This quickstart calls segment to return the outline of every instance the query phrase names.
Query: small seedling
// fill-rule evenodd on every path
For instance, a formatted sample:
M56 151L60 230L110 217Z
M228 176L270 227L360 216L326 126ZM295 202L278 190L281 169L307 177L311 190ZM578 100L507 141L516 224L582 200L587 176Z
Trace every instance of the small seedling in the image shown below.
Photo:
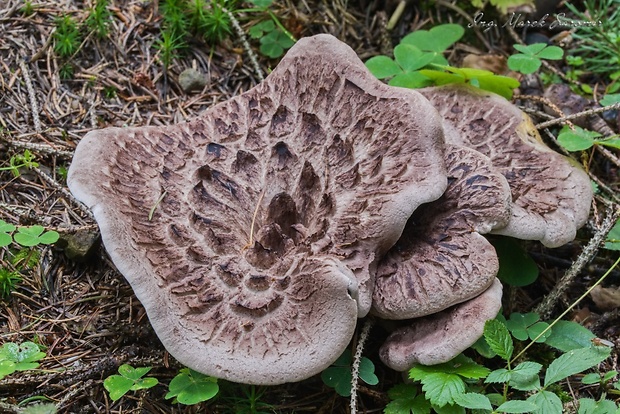
M542 64L542 59L551 60L558 60L562 59L563 51L560 47L554 46L549 46L544 43L537 43L525 46L515 43L514 48L521 53L510 56L507 62L509 69L525 74L531 74L537 71Z
M179 374L173 378L169 385L169 392L165 395L165 399L169 399L174 398L173 402L177 402L186 405L191 405L200 403L211 399L217 395L219 391L219 387L217 383L217 378L212 377L199 373L188 368L180 369Z
M599 139L602 135L599 133L587 130L577 126L570 127L568 126L564 126L558 136L558 143L568 151L579 151L586 150L595 145L601 145L610 147L620 149L620 138L612 137L605 139Z
M108 8L108 0L96 0L94 7L91 8L85 22L86 27L99 38L102 39L108 36L109 30L109 26L111 22L111 14Z
M285 50L289 49L295 43L288 35L278 28L274 28L274 29L260 38L260 52L266 56L272 58L277 58L283 55Z
M108 392L113 402L123 397L128 392L151 388L158 384L158 379L151 377L142 378L153 368L151 367L134 368L128 364L124 364L119 367L118 371L120 375L112 375L104 380L104 387Z
M25 150L23 154L18 154L14 155L10 158L8 167L0 167L0 171L10 171L17 178L20 174L20 168L36 168L40 165L34 161L34 156L29 150Z
M328 386L334 388L339 395L345 397L349 397L351 393L352 375L352 357L350 351L345 351L333 364L322 372L321 377L324 383ZM374 364L367 357L362 357L360 361L359 370L359 378L370 385L374 385L378 384L378 378L374 372Z
M19 272L0 267L0 299L7 299L13 291L17 288L17 283L21 282L22 278Z
M5 343L0 349L0 380L9 375L17 371L25 371L38 368L40 364L38 362L46 356L45 352L41 352L39 346L32 342L25 342L20 345L11 342L9 343Z
M79 30L77 24L72 17L67 15L56 20L56 29L53 34L54 44L54 50L59 57L68 58L77 52L81 42Z
M209 10L206 8L205 0L191 0L189 3L189 9L188 11L190 27L194 33L202 35L207 42L216 43L221 41L230 35L232 31L231 26L230 18L224 9L227 2L224 0L219 0L211 1Z

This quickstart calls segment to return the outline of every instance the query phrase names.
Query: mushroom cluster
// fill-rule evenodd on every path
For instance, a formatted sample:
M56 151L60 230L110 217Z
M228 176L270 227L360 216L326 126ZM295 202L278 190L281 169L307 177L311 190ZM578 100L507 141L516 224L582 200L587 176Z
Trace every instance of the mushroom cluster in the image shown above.
M552 247L568 242L587 218L591 195L588 177L576 166L543 145L523 114L504 99L464 87L432 88L419 92L387 86L374 78L350 48L328 34L299 40L263 83L210 109L190 122L164 127L112 128L89 132L79 144L69 171L68 184L73 194L92 209L101 231L103 242L116 267L128 279L164 346L180 362L199 372L237 382L266 385L298 381L320 372L336 360L349 343L359 319L370 313L379 318L405 320L404 326L391 334L381 350L381 359L395 370L406 370L415 363L430 364L448 361L480 337L485 320L495 317L501 303L501 284L495 279L499 263L493 248L482 234L493 233L538 240Z

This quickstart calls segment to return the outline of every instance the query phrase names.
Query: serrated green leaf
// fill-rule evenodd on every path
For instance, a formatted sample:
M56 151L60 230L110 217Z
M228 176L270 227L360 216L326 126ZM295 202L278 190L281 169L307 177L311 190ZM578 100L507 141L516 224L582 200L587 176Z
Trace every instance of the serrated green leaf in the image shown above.
M490 241L496 251L498 258L500 267L497 276L501 281L513 286L521 287L533 283L537 278L539 274L538 266L523 247L523 245L513 238L509 237L493 237Z
M374 374L375 368L374 363L366 357L362 357L360 361L359 370L359 378L361 379L369 385L377 385L379 381L378 377Z
M509 382L509 385L514 388L521 391L532 391L540 388L540 379L539 374L542 368L542 365L538 363L529 361L525 361L517 365L511 372L511 378Z
M516 54L509 57L507 62L508 66L511 70L519 72L525 74L531 74L537 71L540 67L542 63L537 57L521 54Z
M604 399L599 401L587 398L580 398L579 401L579 407L578 414L610 414L617 413L618 408L616 404L612 401Z
M538 409L537 405L529 401L515 400L510 400L500 405L496 410L497 412L508 413L527 413L536 411Z
M537 393L530 396L526 401L530 402L536 405L539 408L533 412L537 414L562 414L562 403L559 397L555 394L548 391L542 390Z
M511 359L514 348L511 336L505 325L499 321L494 319L486 321L484 328L484 337L492 350L503 359L507 361Z
M434 59L435 55L427 52L423 52L415 46L408 44L403 44L401 43L394 48L394 56L397 63L406 72L414 71L427 65Z
M510 371L506 369L502 368L490 372L488 376L486 378L484 382L487 383L504 383L509 381L511 377L511 371Z
M423 395L417 395L417 387L412 384L399 384L388 391L388 395L392 401L384 408L384 414L426 414L430 413L430 403L425 399Z
M545 387L556 382L575 374L579 373L596 365L608 358L611 353L611 348L607 347L592 347L573 350L562 355L553 361L549 366L546 373L544 383Z
M560 320L553 327L551 335L547 339L545 343L561 351L566 352L576 349L591 347L592 341L596 336L586 328L575 322L571 321L564 321Z
M465 408L455 404L452 405L448 404L449 405L441 406L431 405L433 409L436 414L466 414L466 412Z
M365 65L372 74L379 79L383 79L397 75L403 73L403 69L393 60L386 56L381 55L373 57L366 61Z
M465 392L466 386L464 380L459 375L443 373L434 373L426 376L422 381L423 386L422 388L427 399L433 404L441 407L446 405L455 403L454 396Z
M484 395L476 393L467 393L463 394L459 394L454 396L455 403L465 408L472 409L492 410L491 402L490 402L489 398Z
M464 30L462 26L455 24L443 24L434 27L429 30L418 30L406 36L401 40L401 44L409 44L418 47L421 51L443 52L462 37L464 33Z
M391 79L388 84L395 87L401 87L413 89L429 86L432 84L431 80L427 77L422 74L418 71L414 71L416 72L411 72L398 74Z

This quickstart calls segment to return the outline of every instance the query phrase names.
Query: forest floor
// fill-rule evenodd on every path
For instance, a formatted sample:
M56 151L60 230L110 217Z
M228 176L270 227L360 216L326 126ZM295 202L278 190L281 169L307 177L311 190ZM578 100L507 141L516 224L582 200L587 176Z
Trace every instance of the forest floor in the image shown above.
M188 407L165 400L166 386L182 367L167 354L150 325L145 312L126 280L114 267L98 238L97 226L85 207L72 197L66 185L66 173L77 143L90 130L114 126L160 126L182 122L258 84L258 77L235 31L212 45L191 37L182 51L174 51L166 69L160 42L164 1L110 0L105 34L99 37L87 23L94 0L1 0L0 5L0 220L18 226L41 225L60 234L60 241L50 246L41 245L27 250L29 266L14 260L20 250L17 244L0 249L0 267L5 272L18 272L21 279L0 298L0 343L36 341L46 354L38 369L16 372L0 380L0 412L19 412L18 407L34 401L54 402L60 412L83 413L344 413L349 412L349 400L336 394L318 375L302 382L271 387L255 387L221 382L217 399ZM499 73L507 73L505 62L515 42L507 28L468 27L477 10L466 1L409 2L391 30L385 28L399 2L360 0L278 0L268 8L295 38L328 32L350 45L363 61L378 54L391 55L393 48L405 34L444 23L458 23L467 33L446 55L452 65L460 67L466 55L486 55ZM571 154L600 185L589 220L573 243L551 250L535 242L522 243L536 262L541 273L533 285L522 288L505 288L505 309L526 313L533 310L554 287L596 234L600 237L602 223L617 217L620 197L619 152L614 149L597 148ZM376 352L387 334L383 327L373 327L364 354L375 363L379 385L360 385L358 412L381 412L390 400L386 391L402 381L402 375L382 365ZM616 297L606 307L588 297L564 318L586 322L597 336L616 345L608 369L614 368L620 343L620 314ZM619 252L594 247L585 267L559 299L551 314L556 317L612 266ZM159 386L134 392L113 403L103 386L104 379L116 373L120 364L153 368L148 375L158 378ZM581 111L595 108L610 79L587 75L559 81L593 92L583 101L572 91L569 98L581 103ZM514 73L522 82L521 94L542 96L548 84L538 75L565 77L569 69L564 61L553 61L539 73L525 77ZM206 75L206 85L185 93L178 80L182 71L192 67ZM587 126L606 135L618 132L619 112L609 111ZM58 29L61 20L68 17L76 26L74 36L68 27L66 56L60 56ZM535 117L545 111L541 103L527 98L514 102L530 112L537 123L561 116ZM266 12L239 12L237 16L245 32L265 18ZM259 41L252 39L249 44L257 52L262 70L266 73L279 62L258 53ZM7 168L22 163L25 152L32 154L38 166L19 168L19 175ZM620 270L611 270L604 286L620 284ZM574 384L574 395L590 395L591 391ZM490 6L485 12L488 18L504 19ZM77 244L90 252L76 252L67 244ZM549 38L556 34L538 29L537 35ZM548 135L542 134L551 147L560 150ZM564 46L570 55L571 43Z

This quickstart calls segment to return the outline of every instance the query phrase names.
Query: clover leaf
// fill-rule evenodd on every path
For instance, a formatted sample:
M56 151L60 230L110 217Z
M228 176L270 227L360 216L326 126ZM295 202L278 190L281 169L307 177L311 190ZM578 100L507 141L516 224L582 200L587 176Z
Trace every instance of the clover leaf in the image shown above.
M152 377L142 378L153 368L151 367L134 368L128 364L124 364L119 367L118 371L120 375L112 375L104 380L104 387L108 392L112 401L116 401L125 395L130 390L134 391L142 389L148 389L158 384L158 380Z
M43 352L41 352L39 346L32 342L25 342L20 345L10 342L12 343L5 343L0 349L0 379L17 371L22 371L34 369L39 367L38 361L42 359L47 355Z
M44 227L39 225L33 225L35 226L23 227L19 227L17 233L13 236L15 241L21 245L27 247L31 247L40 244L52 244L59 240L59 234L54 231L44 231Z
M174 402L176 402L187 405L191 405L206 401L216 396L219 391L219 387L217 378L211 377L192 370L188 368L180 369L179 374L173 378L169 385L169 392L165 395L165 399L175 398Z

